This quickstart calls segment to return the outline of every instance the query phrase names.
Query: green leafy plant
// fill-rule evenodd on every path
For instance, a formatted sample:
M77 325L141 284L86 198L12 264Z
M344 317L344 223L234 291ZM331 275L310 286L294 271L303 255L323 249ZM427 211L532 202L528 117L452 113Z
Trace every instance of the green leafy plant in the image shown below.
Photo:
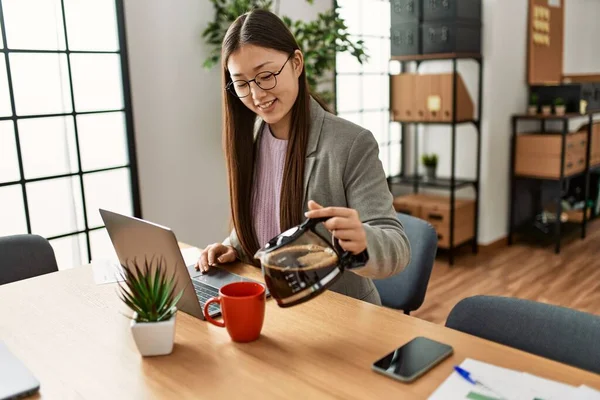
M333 92L322 88L332 83L334 78L333 73L335 67L336 53L348 52L361 64L369 59L362 40L351 40L347 25L339 13L339 7L336 3L333 8L323 13L319 13L314 21L293 20L286 16L280 16L295 37L304 55L305 68L308 82L311 91L319 96L330 105L334 104L335 96ZM222 41L229 26L240 15L257 8L270 10L279 16L279 1L267 0L210 0L213 4L215 11L215 17L202 32L202 36L208 45L212 48L208 57L204 62L204 68L211 68L219 62ZM314 0L305 0L312 5Z
M538 105L539 97L536 93L533 93L532 95L531 93L529 105L532 106L536 106Z
M433 167L433 168L437 167L438 162L438 158L437 154L433 153L431 154L423 154L421 158L423 165L427 167Z
M554 100L554 105L557 106L564 106L565 104L564 98L558 97Z
M139 262L135 259L131 262L122 265L123 272L122 276L124 283L119 282L119 297L127 306L137 314L135 318L136 322L157 322L169 320L176 311L176 306L183 293L183 289L175 295L175 275L168 277L161 258L157 260L156 266L154 266L154 257L149 262L145 257L144 260Z

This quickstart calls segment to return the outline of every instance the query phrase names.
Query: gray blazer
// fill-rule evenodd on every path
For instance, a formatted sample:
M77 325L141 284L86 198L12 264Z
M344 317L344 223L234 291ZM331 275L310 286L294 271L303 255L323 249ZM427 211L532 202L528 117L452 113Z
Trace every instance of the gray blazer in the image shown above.
M305 212L310 199L324 206L350 207L357 210L366 232L370 259L366 266L345 272L339 280L331 286L330 290L377 304L382 304L379 295L371 279L382 279L401 272L411 259L410 247L407 237L392 205L393 197L388 188L383 168L379 158L379 147L371 132L355 124L331 114L322 109L316 101L311 98L311 127L307 150L304 179L304 196ZM242 261L248 261L247 255L243 254L234 229L225 242L236 249ZM331 237L320 223L318 227L326 237Z

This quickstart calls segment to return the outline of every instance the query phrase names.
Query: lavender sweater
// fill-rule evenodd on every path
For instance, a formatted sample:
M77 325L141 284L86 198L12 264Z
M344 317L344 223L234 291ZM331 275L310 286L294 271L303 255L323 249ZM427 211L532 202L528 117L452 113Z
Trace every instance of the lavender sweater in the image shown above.
M271 239L280 233L280 197L286 152L288 141L275 138L269 128L268 124L264 124L264 129L260 138L254 175L254 185L252 199L252 207L254 218L254 228L261 248Z

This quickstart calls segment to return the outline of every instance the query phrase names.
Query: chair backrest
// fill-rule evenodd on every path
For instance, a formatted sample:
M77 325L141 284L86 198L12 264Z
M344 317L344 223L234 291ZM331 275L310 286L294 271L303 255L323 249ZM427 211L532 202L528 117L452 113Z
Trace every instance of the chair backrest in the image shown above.
M424 220L405 214L399 213L398 218L403 226L411 247L411 260L404 270L398 274L382 280L373 280L384 306L403 310L406 314L419 308L423 303L436 255L438 238L434 227Z
M445 326L547 358L600 374L600 316L595 315L563 307L523 299L491 296L474 296L462 300L451 310Z
M58 267L53 249L48 241L44 238L38 235L28 234L0 237L0 284L4 284L53 272L58 271Z

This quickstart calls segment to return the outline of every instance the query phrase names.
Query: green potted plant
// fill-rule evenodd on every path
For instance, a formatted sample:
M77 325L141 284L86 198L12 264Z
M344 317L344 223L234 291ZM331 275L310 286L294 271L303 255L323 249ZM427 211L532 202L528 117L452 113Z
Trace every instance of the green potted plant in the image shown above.
M362 40L351 40L345 20L339 15L339 7L336 1L331 9L320 14L313 21L295 20L279 14L279 1L267 0L209 0L214 4L215 15L202 32L202 37L211 49L209 56L204 62L204 67L208 69L213 67L219 62L223 38L230 24L241 15L253 9L266 9L280 16L293 34L304 54L304 58L307 80L312 93L318 96L328 104L333 111L335 107L335 94L329 88L333 85L336 55L347 51L361 64L368 59ZM312 5L315 0L305 0Z
M551 103L544 103L541 108L542 108L542 114L546 116L549 115L551 115L552 111L552 107Z
M565 114L565 110L566 108L564 99L560 97L557 97L554 101L554 106L555 114L561 116Z
M438 162L438 158L437 154L433 153L431 154L422 154L422 163L425 167L426 171L425 180L429 181L430 180L436 180L436 171Z
M121 266L123 270L122 276L124 282L119 282L119 297L133 312L130 325L133 337L139 352L144 356L166 355L172 352L174 342L176 314L177 310L176 306L183 293L183 289L176 294L176 283L175 276L168 277L162 258L158 259L155 266L152 258L149 262L145 257L143 261L134 260Z
M536 93L532 93L530 97L530 99L528 109L528 114L531 115L536 115L538 112L538 104L539 98L537 94Z

